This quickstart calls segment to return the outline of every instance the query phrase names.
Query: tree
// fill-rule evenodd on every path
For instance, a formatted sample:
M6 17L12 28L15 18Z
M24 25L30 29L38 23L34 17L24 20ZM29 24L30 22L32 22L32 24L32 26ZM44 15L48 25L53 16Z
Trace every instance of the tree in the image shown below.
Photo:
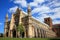
M18 37L22 36L19 34L22 34L24 31L23 25L21 24L19 25L18 25L17 29L18 33Z

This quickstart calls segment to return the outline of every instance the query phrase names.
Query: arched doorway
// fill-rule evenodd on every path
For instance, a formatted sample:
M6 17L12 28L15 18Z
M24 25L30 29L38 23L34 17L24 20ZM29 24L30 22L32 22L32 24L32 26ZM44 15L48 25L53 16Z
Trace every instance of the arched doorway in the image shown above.
M16 37L16 31L17 30L13 29L13 37Z
M24 38L24 32L22 32L22 38Z
M23 39L25 35L25 33L24 32L20 32L20 35Z
M8 31L6 34L7 38L8 36Z

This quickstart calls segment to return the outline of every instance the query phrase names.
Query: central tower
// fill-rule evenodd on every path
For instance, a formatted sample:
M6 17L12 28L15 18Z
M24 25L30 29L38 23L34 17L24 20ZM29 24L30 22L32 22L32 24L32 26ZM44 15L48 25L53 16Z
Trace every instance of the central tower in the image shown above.
M29 4L28 6L28 10L27 8L28 12L28 16L31 17L31 9Z
M31 16L31 9L29 4L28 6L28 10L27 8L28 12L27 10L28 14L28 37L31 38L33 37L32 25Z

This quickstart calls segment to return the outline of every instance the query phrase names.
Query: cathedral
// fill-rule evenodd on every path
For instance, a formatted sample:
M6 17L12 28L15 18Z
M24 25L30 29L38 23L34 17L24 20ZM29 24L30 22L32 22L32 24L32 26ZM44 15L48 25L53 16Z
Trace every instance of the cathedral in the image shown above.
M44 18L44 23L42 23L32 17L31 13L31 9L29 5L27 9L27 14L26 14L20 9L18 7L16 11L13 15L13 12L10 20L9 22L8 18L8 14L6 14L6 16L5 20L6 18L5 22L4 33L4 37L9 37L13 38L13 37L18 38L22 37L20 38L55 38L56 36L55 32L52 31L52 21L50 17L46 18ZM20 33L22 32L18 31L17 30L18 25L22 24L24 29L24 32Z

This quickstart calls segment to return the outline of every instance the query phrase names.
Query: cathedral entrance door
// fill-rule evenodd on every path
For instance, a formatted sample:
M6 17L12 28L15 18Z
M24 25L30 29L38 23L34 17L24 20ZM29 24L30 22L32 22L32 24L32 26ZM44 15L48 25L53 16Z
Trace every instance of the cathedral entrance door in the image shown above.
M22 39L24 36L24 32L22 32Z
M16 30L14 28L13 33L13 37L16 37Z
M23 32L19 34L22 36L20 37L24 38L24 32Z
M8 36L8 31L6 34L7 38Z

